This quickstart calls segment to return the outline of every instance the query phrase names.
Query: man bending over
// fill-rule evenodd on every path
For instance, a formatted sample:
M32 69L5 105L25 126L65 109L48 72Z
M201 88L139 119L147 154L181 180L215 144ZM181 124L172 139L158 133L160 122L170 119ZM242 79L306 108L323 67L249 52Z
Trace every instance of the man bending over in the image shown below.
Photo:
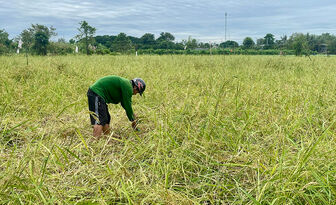
M140 78L136 78L132 80L129 80L118 76L110 75L111 76L106 76L98 80L92 85L89 88L87 93L89 106L90 114L91 125L93 125L93 136L98 137L102 134L109 134L110 130L109 126L111 117L109 113L107 103L111 103L116 104L120 103L125 110L128 118L132 123L132 128L136 130L137 123L135 114L133 113L132 104L132 95L136 95L138 92L141 96L145 90L146 86L144 81Z

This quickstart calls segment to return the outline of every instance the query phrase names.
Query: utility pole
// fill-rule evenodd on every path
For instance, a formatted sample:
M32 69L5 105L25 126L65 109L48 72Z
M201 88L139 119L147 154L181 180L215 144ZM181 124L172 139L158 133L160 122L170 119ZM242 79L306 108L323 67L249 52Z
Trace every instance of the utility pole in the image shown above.
M210 40L210 54L211 56L212 54L212 50L211 49L212 45L211 44L212 44Z
M227 37L226 39L227 31L227 14L225 11L225 43L227 39Z

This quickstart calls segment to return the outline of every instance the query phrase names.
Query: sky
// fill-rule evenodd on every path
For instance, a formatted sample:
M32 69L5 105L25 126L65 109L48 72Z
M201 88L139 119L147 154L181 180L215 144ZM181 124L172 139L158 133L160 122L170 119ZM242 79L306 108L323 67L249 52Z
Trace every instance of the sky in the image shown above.
M251 37L255 42L257 38L262 38L268 33L272 33L278 39L285 35L289 36L295 32L315 34L330 33L336 35L336 0L330 0L163 0L97 0L93 1L85 0L0 0L0 29L4 29L9 34L9 38L17 37L24 29L31 27L31 24L40 24L56 28L57 36L53 39L63 38L67 40L73 38L78 32L79 22L85 20L92 26L96 28L96 35L116 35L123 32L131 36L140 37L146 33L153 33L157 39L161 32L169 32L174 35L177 42L190 37L202 42L222 42L226 40L233 40L241 43L245 37ZM225 30L225 13L227 13L227 25Z

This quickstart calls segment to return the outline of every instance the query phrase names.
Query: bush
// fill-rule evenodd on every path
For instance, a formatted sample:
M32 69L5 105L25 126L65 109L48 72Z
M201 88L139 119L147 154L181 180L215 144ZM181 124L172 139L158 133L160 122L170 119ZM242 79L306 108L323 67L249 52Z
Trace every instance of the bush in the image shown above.
M109 49L105 48L100 48L96 50L96 54L104 55L107 54L111 54L111 51Z
M51 54L58 55L64 55L74 53L74 46L70 44L64 43L54 42L50 42L49 47L48 45L48 49Z
M0 55L7 53L8 53L9 50L8 49L5 45L1 44L0 45Z
M283 50L271 49L265 50L249 49L235 48L237 49L227 48L219 48L215 49L212 49L211 52L212 55L294 55L294 51L292 50ZM210 55L210 49L195 50L195 49L180 50L170 49L138 49L137 51L138 55ZM105 48L100 48L96 50L96 53L102 55L108 54L113 55L119 55L123 54L130 55L135 55L136 50L132 49L131 49L122 53L113 51L111 52L109 49Z

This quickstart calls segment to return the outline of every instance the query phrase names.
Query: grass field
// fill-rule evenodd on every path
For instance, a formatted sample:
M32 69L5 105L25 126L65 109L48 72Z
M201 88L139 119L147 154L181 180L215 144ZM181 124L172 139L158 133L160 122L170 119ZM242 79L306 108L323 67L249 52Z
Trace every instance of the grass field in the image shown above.
M28 67L23 56L0 57L0 204L111 204L115 203L138 204L335 204L336 196L336 95L336 58L313 56L311 60L305 57L279 56L94 56L30 57ZM133 132L122 107L118 105L109 105L113 134L97 139L93 138L89 118L86 93L89 86L99 78L109 74L119 75L127 78L142 77L147 85L145 97L133 96L133 109L141 119L140 132Z

